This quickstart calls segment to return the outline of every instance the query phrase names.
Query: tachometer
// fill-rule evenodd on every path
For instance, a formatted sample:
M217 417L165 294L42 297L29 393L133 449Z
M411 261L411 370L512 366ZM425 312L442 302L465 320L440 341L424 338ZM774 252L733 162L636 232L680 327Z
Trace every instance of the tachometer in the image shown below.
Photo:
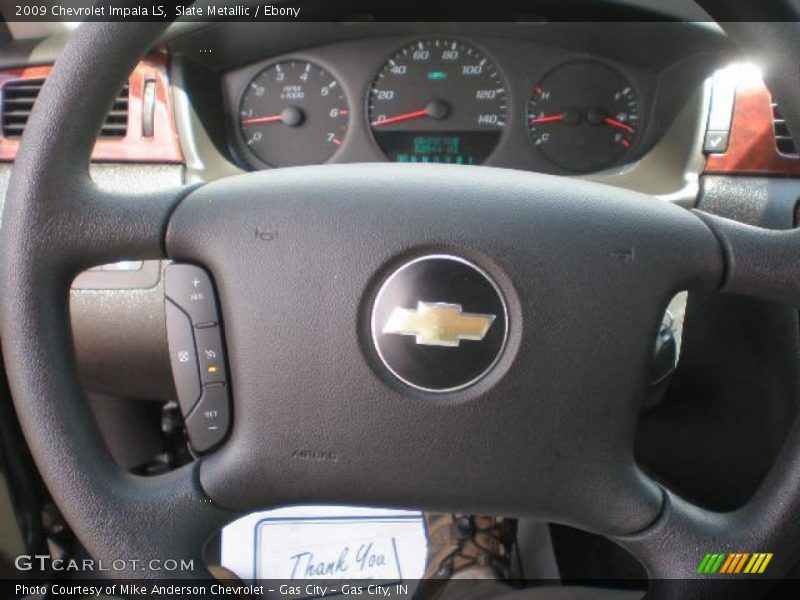
M598 62L581 60L565 64L550 72L534 87L529 103L528 118L530 133L535 145L549 160L567 170L575 172L597 171L619 162L628 152L636 140L639 132L639 101L632 84L619 71Z
M396 162L422 162L468 164L479 164L485 161L497 145L507 120L507 95L503 79L493 62L474 46L458 41L439 39L428 39L414 42L400 49L386 62L377 75L370 91L368 102L368 115L375 140L389 159Z
M261 71L249 84L242 97L240 109L240 125L243 138L247 147L259 161L273 167L322 163L330 159L341 144L346 133L349 119L349 107L340 85L326 70L310 62L297 60L276 63Z

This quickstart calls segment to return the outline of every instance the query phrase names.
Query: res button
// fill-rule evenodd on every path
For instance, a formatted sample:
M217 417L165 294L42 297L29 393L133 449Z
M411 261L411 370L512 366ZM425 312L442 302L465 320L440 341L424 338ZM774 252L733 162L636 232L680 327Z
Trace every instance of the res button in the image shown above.
M219 322L214 290L210 278L202 268L193 265L181 264L170 264L165 269L165 295L188 314L193 325L197 327L211 326Z

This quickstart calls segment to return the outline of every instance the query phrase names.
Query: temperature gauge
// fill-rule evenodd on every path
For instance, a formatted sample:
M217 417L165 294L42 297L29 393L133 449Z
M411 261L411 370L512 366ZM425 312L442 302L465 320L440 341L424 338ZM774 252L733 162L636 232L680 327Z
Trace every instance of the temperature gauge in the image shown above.
M639 129L639 101L632 84L619 72L603 64L591 61L575 61L561 66L552 71L533 87L527 115L530 133L535 146L552 162L568 171L577 172L597 171L621 162L637 140Z

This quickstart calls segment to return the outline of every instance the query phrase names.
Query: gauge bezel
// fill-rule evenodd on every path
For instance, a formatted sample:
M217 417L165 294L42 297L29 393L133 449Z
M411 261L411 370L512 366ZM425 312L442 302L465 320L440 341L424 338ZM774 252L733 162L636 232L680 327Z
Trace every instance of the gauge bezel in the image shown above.
M644 113L645 99L635 78L631 76L621 65L592 56L579 55L570 57L550 66L537 78L529 78L527 95L524 99L523 126L532 149L546 162L566 174L581 175L592 175L614 170L632 162L628 159L632 156L637 156L645 134L646 124L648 120ZM598 169L575 170L565 166L551 159L540 147L536 145L530 125L530 110L531 96L535 87L558 70L576 63L590 63L604 67L613 71L628 83L634 92L637 105L638 126L630 146L614 161Z
M260 60L226 70L219 77L222 81L221 98L197 106L194 115L184 113L182 127L190 127L198 118L208 125L195 133L196 141L186 148L190 173L206 170L217 174L270 169L273 165L262 164L244 149L238 121L238 108L243 89L259 71L284 60L303 60L312 62L325 69L340 82L351 110L349 128L341 147L329 160L330 164L384 162L388 159L378 145L368 122L368 92L379 71L397 49L420 40L449 40L468 45L492 60L507 90L507 125L494 150L483 164L489 166L557 174L606 178L624 176L642 160L648 165L653 163L644 152L653 147L680 110L664 102L656 101L657 73L639 65L634 65L602 55L571 51L532 41L502 38L486 32L477 32L473 35L443 35L441 30L411 32L335 42L280 54L267 55ZM577 174L561 168L549 160L533 146L525 119L531 86L556 67L576 60L590 60L608 65L620 72L631 82L639 97L639 112L643 121L638 140L621 164L595 173ZM210 127L216 106L227 115L218 128ZM195 87L209 81L201 72L191 76ZM389 113L389 104L379 103L375 114ZM415 83L425 83L421 70L416 70ZM452 98L471 97L471 93L461 92ZM692 96L691 110L696 110L697 100ZM186 100L180 96L175 100L181 104ZM388 150L398 145L390 141ZM688 142L681 137L682 148ZM208 167L199 167L209 159ZM175 77L184 77L179 70Z
M368 79L364 93L362 106L363 114L363 123L374 148L386 162L392 162L378 142L372 125L370 105L372 92L379 75L383 71L390 60L404 49L420 42L438 41L443 42L455 42L462 45L471 47L476 50L493 65L503 85L506 103L505 116L505 125L498 128L499 135L491 151L477 166L483 166L489 163L505 141L512 124L513 116L512 112L513 104L512 95L513 91L506 73L496 58L479 43L474 40L445 34L439 35L434 33L429 35L410 37L396 46L382 58Z
M277 166L264 161L247 145L241 122L241 111L247 91L252 82L264 73L277 65L294 62L301 63L308 63L326 73L336 82L346 103L349 113L346 127L342 138L342 142L325 161L311 164L328 164L334 162L335 157L341 152L350 139L354 121L351 96L343 79L330 65L316 57L307 57L302 54L277 57L252 66L243 79L236 96L238 99L235 106L236 110L231 121L237 144L234 155L239 157L248 167L260 170L283 168L289 168L285 166Z

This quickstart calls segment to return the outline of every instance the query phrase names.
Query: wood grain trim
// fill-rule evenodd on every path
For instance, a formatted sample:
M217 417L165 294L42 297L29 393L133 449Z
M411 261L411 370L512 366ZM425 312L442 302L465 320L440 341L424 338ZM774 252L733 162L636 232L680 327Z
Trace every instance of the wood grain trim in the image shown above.
M167 70L168 58L166 52L157 52L147 56L137 65L129 79L130 88L127 136L117 139L98 139L93 151L92 160L97 162L182 163L183 158L174 117L169 88ZM144 87L147 80L155 81L156 98L154 116L154 128L152 137L144 137L142 120ZM44 78L50 74L52 66L47 65L0 71L0 94L5 83L15 80ZM0 162L14 161L19 143L18 139L4 138L0 130Z
M772 100L770 93L762 83L741 84L736 93L728 149L724 154L712 154L707 157L705 172L711 174L739 174L789 176L800 175L800 157L792 157L780 154L776 148L773 124Z

